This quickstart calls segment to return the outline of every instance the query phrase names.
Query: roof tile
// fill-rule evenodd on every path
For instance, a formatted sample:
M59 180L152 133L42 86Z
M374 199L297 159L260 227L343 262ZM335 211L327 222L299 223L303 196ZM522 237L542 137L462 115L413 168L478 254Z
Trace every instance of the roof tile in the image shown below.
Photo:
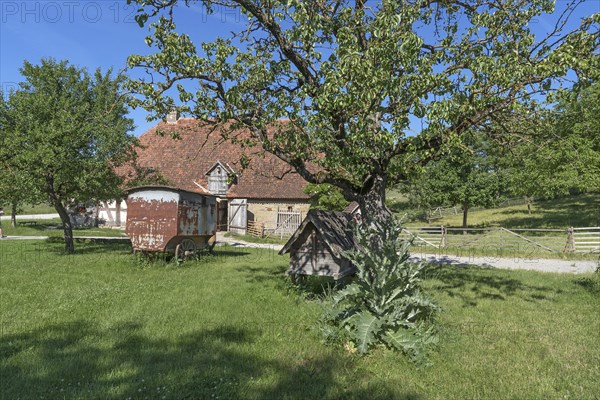
M309 199L303 190L307 182L288 165L274 155L265 152L258 146L243 149L241 145L223 137L224 132L223 125L203 125L197 120L189 118L182 118L175 124L160 123L139 137L141 147L138 151L137 166L144 168L152 168L156 170L174 186L186 190L198 192L204 191L197 185L207 188L208 184L206 174L218 160L237 173L238 179L230 188L226 197L264 199ZM244 152L249 160L248 168L243 169L239 161ZM235 131L239 138L249 138L249 131Z

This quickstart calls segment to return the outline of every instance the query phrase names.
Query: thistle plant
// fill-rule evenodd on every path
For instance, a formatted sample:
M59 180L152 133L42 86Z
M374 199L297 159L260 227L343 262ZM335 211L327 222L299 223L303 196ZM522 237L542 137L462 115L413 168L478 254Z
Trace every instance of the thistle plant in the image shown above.
M357 248L344 254L357 267L357 274L353 282L330 296L330 301L325 314L325 322L332 328L341 328L344 333L354 344L359 353L364 354L379 343L406 353L415 362L420 363L427 362L426 351L427 347L436 341L433 326L433 317L439 308L420 288L421 278L425 265L410 260L410 241L401 238L402 227L391 218L386 222L355 226L354 232ZM332 330L324 329L331 334Z

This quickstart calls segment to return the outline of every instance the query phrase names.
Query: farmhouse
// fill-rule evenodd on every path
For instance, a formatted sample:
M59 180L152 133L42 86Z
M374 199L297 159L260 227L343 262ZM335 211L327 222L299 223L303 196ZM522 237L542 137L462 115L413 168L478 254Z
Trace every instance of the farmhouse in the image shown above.
M355 268L350 261L345 258L343 252L356 249L357 245L351 229L351 225L354 218L352 214L345 212L310 210L301 225L280 251L281 255L290 252L290 275L311 275L328 276L338 279L342 278L355 272Z
M274 156L263 151L259 146L242 148L241 145L223 137L224 127L204 125L192 118L175 118L170 115L166 122L162 122L150 129L139 138L141 146L137 153L136 170L144 169L160 176L170 186L189 191L218 196L217 223L218 230L228 230L243 234L249 230L291 234L296 230L309 208L309 196L303 192L307 182L288 165ZM109 225L123 225L126 220L126 204L122 201L103 204L98 217ZM133 167L124 169L122 173L128 179L133 179ZM238 139L249 138L249 132L236 131ZM243 168L242 163L248 164Z

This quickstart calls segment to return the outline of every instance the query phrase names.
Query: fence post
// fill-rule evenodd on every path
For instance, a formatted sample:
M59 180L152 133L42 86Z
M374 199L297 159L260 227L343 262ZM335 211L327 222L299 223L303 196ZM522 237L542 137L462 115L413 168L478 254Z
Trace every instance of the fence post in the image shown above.
M445 226L442 225L441 228L441 235L440 248L445 248L447 244L446 239L447 241L446 234L446 230Z
M564 252L575 252L575 240L574 231L573 227L569 227L567 230L567 235L568 233L567 239L567 241Z

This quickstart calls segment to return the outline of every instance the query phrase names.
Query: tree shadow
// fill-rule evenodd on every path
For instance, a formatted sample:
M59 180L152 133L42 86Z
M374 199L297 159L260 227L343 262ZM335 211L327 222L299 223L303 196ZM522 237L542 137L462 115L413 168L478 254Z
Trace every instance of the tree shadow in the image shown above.
M535 208L533 214L526 214L519 217L509 218L503 221L502 225L508 228L542 228L550 226L566 228L570 226L580 227L585 226L594 226L600 223L600 206L598 202L598 194L588 194L584 195L573 196L561 199L538 201L533 204ZM527 211L525 210L505 210L500 213L504 215L515 215L522 214ZM543 218L538 217L543 212Z
M220 257L224 258L233 257L237 257L246 256L251 253L242 248L220 248L216 247L213 251L213 255L206 255L208 257L212 256L213 259L217 259Z
M432 263L425 268L425 278L431 282L431 290L440 291L451 297L460 299L464 306L476 307L479 300L492 300L503 301L513 297L518 297L527 301L551 300L550 294L560 294L563 290L537 285L527 284L520 280L501 276L495 268L482 266L474 266L462 264Z
M117 252L122 253L131 253L131 243L128 241L85 241L75 240L75 254L83 255L90 254L104 254ZM43 243L43 250L56 255L73 256L65 252L64 245L64 239L61 237L53 237L46 239Z
M71 398L123 399L127 398L186 399L235 398L286 399L331 398L420 399L416 393L398 393L384 383L376 380L368 383L366 389L352 389L335 378L341 372L354 374L357 380L362 375L355 367L351 358L322 355L288 360L272 356L266 347L264 352L247 351L266 334L258 327L243 327L230 325L210 326L174 337L162 338L150 337L142 324L136 321L127 321L104 328L99 324L79 320L73 322L42 326L24 333L4 335L0 337L0 397L5 398Z
M287 274L287 265L282 263L277 265L273 268L257 267L246 265L235 268L248 283L279 283L286 280L290 280Z
M575 278L574 282L576 285L584 289L588 292L593 295L599 296L600 300L600 274L597 273L591 277Z
M23 221L17 223L17 227L24 227L35 230L40 231L53 230L62 229L62 225L59 224L61 223L41 223L33 221Z

